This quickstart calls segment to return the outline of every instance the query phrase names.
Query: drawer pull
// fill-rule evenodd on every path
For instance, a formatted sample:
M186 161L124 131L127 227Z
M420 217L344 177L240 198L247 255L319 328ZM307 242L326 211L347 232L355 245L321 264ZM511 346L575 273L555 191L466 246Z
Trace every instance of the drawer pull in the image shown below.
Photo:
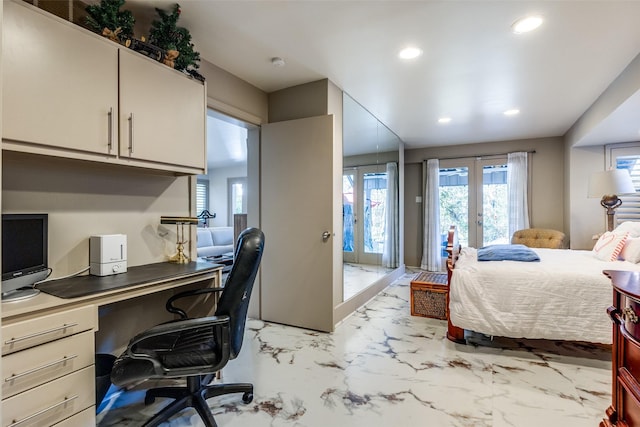
M638 323L638 319L639 320L637 315L631 307L627 307L623 310L622 315L624 319L629 321L632 323Z
M44 369L69 361L78 357L78 355L74 354L70 356L64 356L63 358L46 364L26 371L17 374L13 374L9 377L5 378L5 382L11 382L17 379L37 372Z
M74 395L68 398L65 396L64 400L53 405L28 416L20 420L15 420L7 427L14 427L29 421L47 412L78 398L78 395Z
M4 342L5 345L9 345L14 344L18 342L34 338L62 330L76 326L78 326L77 321L76 323L64 324L64 325L47 330L24 336L16 338L12 338Z

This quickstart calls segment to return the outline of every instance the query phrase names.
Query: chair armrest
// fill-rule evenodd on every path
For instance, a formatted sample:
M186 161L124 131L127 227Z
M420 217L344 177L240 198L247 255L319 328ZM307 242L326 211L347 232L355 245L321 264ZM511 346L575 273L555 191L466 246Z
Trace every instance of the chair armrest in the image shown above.
M189 297L198 296L203 294L214 293L222 292L224 288L217 287L213 288L204 288L184 291L174 295L167 300L166 306L166 310L172 313L179 315L181 319L188 319L187 313L183 310L173 305L174 301L182 298Z

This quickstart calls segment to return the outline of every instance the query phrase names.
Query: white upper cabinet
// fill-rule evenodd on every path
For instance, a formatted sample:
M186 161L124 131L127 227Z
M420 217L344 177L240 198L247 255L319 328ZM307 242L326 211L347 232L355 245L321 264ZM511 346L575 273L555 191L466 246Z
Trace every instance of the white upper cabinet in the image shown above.
M206 88L205 84L84 29L24 3L9 1L4 3L3 38L3 117L2 144L3 149L133 166L180 173L195 174L204 173L206 166Z
M154 63L150 59L129 50L122 49L120 53L120 156L204 169L206 160L205 145L205 122L206 100L202 83L188 78L176 71Z
M117 118L118 98L117 45L103 42L89 32L80 31L73 25L33 11L22 5L12 2L5 2L4 9L2 54L3 58L3 135L3 139L103 154L117 154L114 146L110 149L109 142L114 140L118 130L114 125Z

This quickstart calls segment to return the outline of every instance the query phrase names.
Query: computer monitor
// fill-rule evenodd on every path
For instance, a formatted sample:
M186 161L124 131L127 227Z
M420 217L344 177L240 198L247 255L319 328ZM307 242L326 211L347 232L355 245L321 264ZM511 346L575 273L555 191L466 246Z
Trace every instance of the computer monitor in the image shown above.
M2 272L1 293L3 302L19 300L35 296L39 291L33 287L34 283L43 280L49 275L48 260L48 214L2 214Z

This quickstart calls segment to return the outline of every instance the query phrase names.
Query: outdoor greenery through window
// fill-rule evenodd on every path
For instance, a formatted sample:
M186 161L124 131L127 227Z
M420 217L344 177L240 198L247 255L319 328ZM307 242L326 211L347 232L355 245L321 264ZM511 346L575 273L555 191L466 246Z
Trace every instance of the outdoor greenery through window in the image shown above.
M477 161L477 165L445 168L440 168L439 179L440 217L440 228L442 247L442 256L446 257L446 247L447 235L450 225L456 225L460 243L464 246L473 246L478 247L492 244L509 243L508 222L507 165L498 161L491 164L481 164ZM476 166L480 168L478 173L473 173Z

